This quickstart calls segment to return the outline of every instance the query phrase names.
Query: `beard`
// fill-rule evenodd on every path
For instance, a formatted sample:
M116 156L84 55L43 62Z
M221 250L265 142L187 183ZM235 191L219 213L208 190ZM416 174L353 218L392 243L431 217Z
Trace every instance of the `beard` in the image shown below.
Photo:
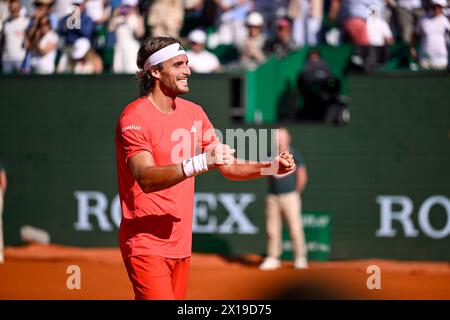
M189 92L189 88L187 84L184 86L181 82L180 84L179 79L174 81L172 81L163 78L161 88L164 93L165 94L169 96L174 97L179 95L188 93Z

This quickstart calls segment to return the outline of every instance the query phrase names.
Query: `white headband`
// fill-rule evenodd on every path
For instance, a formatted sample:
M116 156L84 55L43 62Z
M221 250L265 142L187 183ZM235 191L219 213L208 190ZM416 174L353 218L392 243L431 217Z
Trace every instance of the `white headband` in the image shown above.
M160 63L168 60L176 56L186 53L181 44L177 43L173 43L173 44L167 46L157 51L151 55L149 57L146 61L144 65L144 70L147 70L152 66L156 65Z

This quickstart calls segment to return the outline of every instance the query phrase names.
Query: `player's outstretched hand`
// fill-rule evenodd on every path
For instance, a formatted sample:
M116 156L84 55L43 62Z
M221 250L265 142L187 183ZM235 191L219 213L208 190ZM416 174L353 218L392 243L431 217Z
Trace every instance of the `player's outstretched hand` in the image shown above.
M277 174L284 174L289 172L295 169L295 164L292 153L287 152L283 152L274 160L278 162L278 169Z
M281 175L289 173L293 171L296 167L293 157L293 155L287 152L283 152L278 155L273 161L265 162L261 162L261 175L265 176L272 175Z
M219 143L214 146L208 150L206 152L206 156L208 168L210 169L216 166L231 164L234 162L234 158L233 154L234 154L236 150L225 144L224 144Z

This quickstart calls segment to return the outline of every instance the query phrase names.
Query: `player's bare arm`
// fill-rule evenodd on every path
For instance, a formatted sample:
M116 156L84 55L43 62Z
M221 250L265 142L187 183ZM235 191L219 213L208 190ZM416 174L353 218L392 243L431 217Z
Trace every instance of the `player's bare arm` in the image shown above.
M140 188L146 193L158 191L168 188L186 179L186 177L183 172L181 162L180 164L176 164L164 166L155 166L155 164L152 155L147 151L142 151L128 160L128 165Z
M229 164L234 160L233 155L235 150L226 145L218 144L203 154L190 159L186 162L171 165L161 166L156 166L152 156L149 151L143 151L132 157L128 162L129 168L142 190L146 193L159 191L170 187L177 184L187 178L207 171L217 166ZM198 170L190 175L187 169L189 161L194 162L201 157L204 157L206 167L202 170Z
M295 169L295 163L292 154L287 152L283 152L272 162L255 162L247 161L244 163L238 162L236 158L232 164L227 165L217 166L217 168L225 178L237 181L254 179L260 177L267 176L267 172L263 169L276 168L278 169L272 174L282 174L287 173Z

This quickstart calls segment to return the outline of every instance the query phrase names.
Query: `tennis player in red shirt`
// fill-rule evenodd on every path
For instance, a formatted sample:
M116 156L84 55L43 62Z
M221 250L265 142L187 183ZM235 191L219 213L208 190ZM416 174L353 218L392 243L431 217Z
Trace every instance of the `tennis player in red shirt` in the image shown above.
M280 154L273 163L249 162L242 163L233 157L235 150L220 142L214 133L214 129L206 114L200 106L177 96L189 92L188 81L190 71L186 54L180 43L175 38L163 37L153 37L145 40L139 49L137 61L141 97L125 107L119 118L116 129L116 152L118 183L122 212L120 230L120 247L123 259L137 299L184 299L187 287L191 252L194 187L194 176L215 169L219 170L224 177L233 180L246 180L263 176L263 168L276 167L279 174L293 170L295 166L292 155L288 153Z

